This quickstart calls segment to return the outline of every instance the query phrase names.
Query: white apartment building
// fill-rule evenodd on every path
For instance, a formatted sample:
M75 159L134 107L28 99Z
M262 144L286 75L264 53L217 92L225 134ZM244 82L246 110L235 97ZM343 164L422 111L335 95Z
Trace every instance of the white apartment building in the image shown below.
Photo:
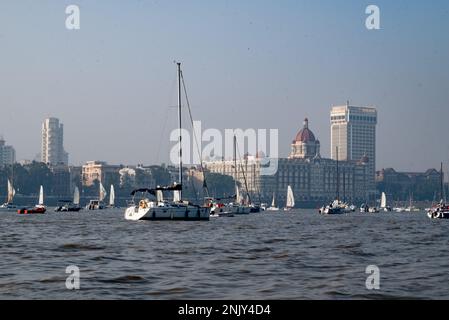
M54 118L49 118L43 121L42 128L42 138L41 157L41 161L48 164L53 165L57 165L61 164L68 165L68 153L64 150L63 141L64 135L64 131L63 124L60 123L58 119Z

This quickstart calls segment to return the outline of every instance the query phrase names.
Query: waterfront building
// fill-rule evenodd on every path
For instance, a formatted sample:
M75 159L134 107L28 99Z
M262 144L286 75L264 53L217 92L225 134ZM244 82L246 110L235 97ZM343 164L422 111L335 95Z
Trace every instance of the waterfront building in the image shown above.
M386 168L376 172L376 184L379 192L386 192L393 200L407 201L414 197L416 200L439 201L438 197L441 197L441 181L444 180L444 174L435 169L429 169L424 172L399 172L392 168ZM443 194L443 196L448 196L447 194Z
M239 169L235 172L234 160L205 162L205 168L211 172L232 176L243 186L247 185L248 189L254 201L271 202L271 198L275 195L277 202L280 206L286 201L287 189L289 185L293 188L295 198L299 206L310 207L316 207L334 199L339 188L340 194L340 199L352 203L361 203L367 201L369 186L367 182L367 177L370 173L368 157L363 156L356 161L351 160L339 161L339 179L337 179L337 160L322 158L320 154L320 143L309 127L309 122L306 118L302 129L298 133L291 145L291 152L288 158L278 158L278 169L275 175L263 175L263 164L261 157L247 155L241 160L236 161Z
M41 155L41 162L51 165L57 165L61 164L68 165L68 153L64 150L64 146L63 142L64 138L64 129L63 124L59 122L58 118L48 118L43 121L42 127L42 132Z
M16 161L16 154L15 150L12 146L6 145L6 141L1 137L0 138L0 166L9 165L13 165Z
M106 162L98 161L89 161L84 165L82 167L82 178L83 186L89 187L95 184L95 181L100 182L105 186L112 184L118 184L120 181L120 175L119 171L124 167L120 165L110 165Z

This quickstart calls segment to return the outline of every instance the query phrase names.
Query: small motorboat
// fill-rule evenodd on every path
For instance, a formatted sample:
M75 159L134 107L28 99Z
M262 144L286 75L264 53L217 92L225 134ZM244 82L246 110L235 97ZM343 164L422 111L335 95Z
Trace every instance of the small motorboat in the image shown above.
M45 214L46 212L46 207L44 206L37 206L33 208L23 208L18 210L18 213L21 214Z

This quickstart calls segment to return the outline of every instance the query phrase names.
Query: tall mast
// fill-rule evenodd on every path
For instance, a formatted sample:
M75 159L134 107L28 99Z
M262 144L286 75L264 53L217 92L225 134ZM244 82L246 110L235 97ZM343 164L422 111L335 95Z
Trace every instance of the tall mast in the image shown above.
M237 181L238 177L237 176L238 172L237 165L236 144L236 137L234 134L233 145L233 154L234 166L235 180L235 184L237 187Z
M337 163L336 161L337 177L337 199L335 200L339 200L339 161L338 146L336 148L336 159Z
M182 119L181 115L182 103L181 82L181 63L177 62L178 76L178 112L179 134L179 181L182 187L183 182L182 171L182 165L183 167L182 160ZM178 191L180 192L180 199L182 199L182 191Z
M444 200L444 195L443 188L444 190L443 171L443 164L441 161L440 177L440 194L441 200Z

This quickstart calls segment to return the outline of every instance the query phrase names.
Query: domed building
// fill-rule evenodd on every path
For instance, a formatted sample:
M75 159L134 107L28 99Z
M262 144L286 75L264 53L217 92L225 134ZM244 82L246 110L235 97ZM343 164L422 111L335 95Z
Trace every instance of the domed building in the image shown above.
M304 121L304 125L302 129L298 133L295 139L292 143L291 152L289 159L312 159L319 156L320 152L320 142L316 139L314 134L309 128L309 122L307 118Z

